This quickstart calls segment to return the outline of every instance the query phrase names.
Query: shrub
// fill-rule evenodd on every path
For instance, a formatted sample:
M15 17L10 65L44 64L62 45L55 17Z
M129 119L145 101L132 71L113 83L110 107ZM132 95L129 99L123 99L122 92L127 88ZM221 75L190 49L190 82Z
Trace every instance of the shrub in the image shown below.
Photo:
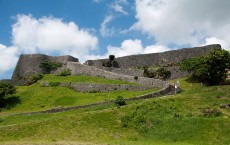
M165 80L169 78L170 78L171 74L172 73L168 70L164 68L160 68L156 70L156 74L155 78L163 80Z
M115 105L120 106L126 105L126 103L125 99L121 96L117 96L115 101Z
M153 78L155 78L156 75L154 71L150 71L148 67L144 67L143 70L144 68L144 77Z
M67 69L65 69L59 74L57 75L62 76L67 76L71 75L71 71L68 67Z
M109 55L109 60L113 61L115 59L115 55Z
M137 80L138 80L138 76L134 76L134 79Z
M4 97L9 94L14 94L16 92L16 88L12 85L8 83L0 81L0 99Z
M49 82L49 86L54 87L59 85L61 83L59 82Z
M168 79L169 77L170 79L171 74L172 73L168 70L162 67L155 70L156 71L151 70L153 71L149 70L149 69L148 67L144 67L144 77L153 78L164 80Z
M8 83L0 81L0 107L1 107L6 103L4 99L4 96L5 98L8 94L12 94L11 95L15 93L16 93L16 88L12 85Z
M92 90L90 90L89 93L97 93L98 91L94 89Z
M28 75L24 78L26 86L27 85L31 85L35 83L39 80L42 79L43 75L41 74L31 74L33 75Z
M112 67L119 68L119 64L118 63L115 59L115 55L109 55L109 60L105 62L105 61L102 62L102 66L107 67Z
M63 65L61 64L63 63L59 62L46 61L42 61L44 62L41 62L40 67L44 68L48 71L55 70Z

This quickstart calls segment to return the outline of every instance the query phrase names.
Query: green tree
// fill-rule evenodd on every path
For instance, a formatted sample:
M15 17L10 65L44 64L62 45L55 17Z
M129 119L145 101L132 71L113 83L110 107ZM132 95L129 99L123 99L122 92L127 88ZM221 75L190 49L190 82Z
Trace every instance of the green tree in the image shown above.
M11 95L15 93L16 92L16 88L12 85L8 83L0 81L0 105L4 104L3 100L4 102L3 98L4 100L4 96L5 98L8 94L12 94Z
M184 71L188 71L192 73L191 79L196 81L201 82L208 85L213 85L220 84L225 81L227 77L227 73L230 68L230 53L227 51L223 49L213 49L208 55L197 57L192 58L188 59L185 60L180 63L180 69Z

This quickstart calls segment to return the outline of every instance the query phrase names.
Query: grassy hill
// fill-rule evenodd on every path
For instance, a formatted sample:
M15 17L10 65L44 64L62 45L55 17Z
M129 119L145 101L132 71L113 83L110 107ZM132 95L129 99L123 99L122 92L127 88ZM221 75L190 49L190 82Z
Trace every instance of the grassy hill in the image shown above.
M128 105L119 108L112 104L92 107L70 111L50 114L24 115L10 115L14 113L41 110L61 105L66 106L78 105L80 103L91 103L91 101L101 101L107 99L114 99L117 95L121 95L125 97L131 97L153 91L154 90L140 91L116 91L109 93L85 93L79 94L66 88L58 87L41 87L37 84L26 87L17 87L18 91L17 96L19 96L21 103L13 107L9 110L2 110L0 120L0 144L92 144L117 144L134 145L132 144L145 145L153 144L162 145L171 145L175 144L184 145L196 144L210 145L214 144L223 145L229 145L230 141L230 108L222 104L230 104L230 85L216 86L207 87L199 84L186 82L184 78L180 80L182 89L182 93L180 94L151 99L128 102ZM66 101L61 99L65 96L71 96L76 99Z

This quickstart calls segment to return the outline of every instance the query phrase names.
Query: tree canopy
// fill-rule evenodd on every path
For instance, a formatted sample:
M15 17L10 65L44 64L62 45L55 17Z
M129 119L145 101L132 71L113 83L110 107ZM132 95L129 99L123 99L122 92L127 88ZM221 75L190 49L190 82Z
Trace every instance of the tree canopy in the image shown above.
M201 82L208 85L215 85L220 84L226 80L227 76L227 72L229 71L230 67L230 53L227 51L223 49L219 49L219 48L211 51L208 55L197 57L191 58L184 60L180 63L180 69L184 71L188 71L193 73L192 74L191 79L196 81Z

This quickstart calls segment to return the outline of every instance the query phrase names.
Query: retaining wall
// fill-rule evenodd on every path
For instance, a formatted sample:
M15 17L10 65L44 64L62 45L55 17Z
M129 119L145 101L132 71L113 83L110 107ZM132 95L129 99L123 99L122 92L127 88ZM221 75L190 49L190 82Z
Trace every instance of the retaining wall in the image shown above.
M113 84L96 84L80 83L61 83L57 86L60 86L67 87L75 91L80 92L89 92L93 91L100 92L109 92L119 90L144 90L151 89L151 87L145 86L135 86L124 84L117 84L119 85ZM50 86L49 85L49 83L47 82L40 82L40 85L46 87Z

